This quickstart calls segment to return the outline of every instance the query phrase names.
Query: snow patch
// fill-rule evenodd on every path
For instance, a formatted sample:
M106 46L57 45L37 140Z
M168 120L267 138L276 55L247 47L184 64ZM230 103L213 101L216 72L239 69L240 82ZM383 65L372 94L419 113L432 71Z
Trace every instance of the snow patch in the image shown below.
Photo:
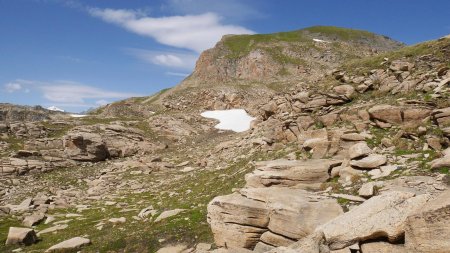
M66 112L64 110L55 106L51 106L47 108L47 109L51 111Z
M314 37L313 41L317 42L326 43L331 43L331 42L319 39L315 39Z
M88 116L89 115L75 114L70 114L71 117L76 118L80 118Z
M242 109L233 109L229 110L224 110L206 111L200 114L204 117L207 118L217 119L221 122L214 127L222 130L230 130L236 132L243 132L249 130L251 121L256 119L248 115L246 111Z

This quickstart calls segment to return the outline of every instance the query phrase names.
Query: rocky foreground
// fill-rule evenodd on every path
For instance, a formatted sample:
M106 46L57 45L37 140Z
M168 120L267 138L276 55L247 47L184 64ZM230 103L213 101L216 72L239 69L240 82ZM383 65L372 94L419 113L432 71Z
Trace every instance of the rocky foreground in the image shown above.
M331 28L315 28L303 31L299 42L283 41L281 34L262 43L260 38L243 52L237 51L228 37L202 56L193 75L175 89L146 98L134 98L106 106L86 118L71 118L61 112L57 115L41 110L3 105L0 120L0 225L1 252L190 252L203 253L278 252L323 253L327 252L370 253L397 252L450 253L450 39L446 38L400 49L400 44L364 33ZM244 108L256 118L250 130L242 133L216 130L213 121L199 116L204 110ZM204 87L208 67L234 69L230 72L215 71L212 80L227 84ZM287 47L283 53L296 59L305 59L306 63L269 54L276 43ZM277 71L264 71L264 66L275 66ZM258 87L259 70L265 75ZM361 56L350 50L356 44ZM230 85L237 77L241 86ZM280 82L279 87L272 89L273 82ZM290 73L280 72L284 65Z

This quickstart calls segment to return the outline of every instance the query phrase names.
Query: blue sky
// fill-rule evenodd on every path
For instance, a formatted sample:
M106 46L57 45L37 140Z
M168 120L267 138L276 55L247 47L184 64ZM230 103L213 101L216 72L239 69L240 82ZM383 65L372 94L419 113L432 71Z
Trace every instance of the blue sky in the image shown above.
M77 0L0 0L0 102L32 105L55 106L75 112L132 96L144 96L175 85L190 73L200 52L213 46L223 34L266 33L294 30L315 25L331 25L366 30L385 35L408 44L413 44L450 34L450 0L380 0L376 1L362 0L310 0L141 0L117 0L99 1Z

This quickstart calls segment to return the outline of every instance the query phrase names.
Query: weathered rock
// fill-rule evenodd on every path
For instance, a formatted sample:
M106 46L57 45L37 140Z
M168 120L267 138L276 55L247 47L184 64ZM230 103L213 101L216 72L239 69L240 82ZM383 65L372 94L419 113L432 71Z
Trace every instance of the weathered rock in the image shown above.
M373 169L378 167L386 163L388 161L387 160L386 156L377 154L372 154L359 160L352 160L350 163L351 166L356 167L362 169Z
M37 235L39 236L43 234L56 232L57 231L66 229L69 226L66 224L61 224L59 225L55 225L57 226L50 227L38 232Z
M385 242L371 242L369 243L365 243L361 245L361 249L363 253L409 253L403 245L392 244Z
M91 243L89 239L81 237L75 237L57 244L51 247L47 250L44 252L68 252L75 251L80 249L84 246L88 245Z
M273 187L269 188L246 188L241 190L241 194L234 194L215 198L208 206L208 220L211 226L215 239L217 245L238 248L247 248L251 249L260 241L277 246L284 245L289 241L293 239L300 239L312 233L317 226L324 223L342 213L342 209L335 200L329 199L322 199L303 190L284 188Z
M355 92L355 88L351 85L340 85L333 88L333 91L340 95L344 95L347 99L352 99Z
M351 159L354 159L366 156L372 153L372 151L365 142L360 142L350 147L348 151L350 160Z
M394 124L401 124L403 120L402 119L402 115L401 108L389 105L377 105L369 109L369 114L372 120L373 119L378 120L384 122Z
M254 247L263 233L267 231L266 227L268 226L269 218L269 211L266 205L262 202L246 198L240 194L236 193L229 195L216 197L208 204L208 221L214 235L216 245L221 247L244 248L250 248Z
M82 132L78 132L69 134L64 137L64 151L68 158L79 161L93 161L93 162L105 160L108 156L108 151L105 143L100 135L96 133Z
M184 252L187 248L187 246L183 244L179 245L169 246L159 249L156 253L180 253Z
M37 241L37 237L35 232L33 229L27 228L14 227L10 227L9 230L6 242L6 245L12 245L17 244L30 245L36 242Z
M414 66L414 64L409 62L398 60L394 61L393 61L389 67L392 71L411 71Z
M450 191L447 191L440 195L435 199L429 202L422 208L415 213L409 216L406 221L405 245L410 252L431 253L441 253L450 252L450 243L449 239L450 231Z
M450 107L446 107L448 108L443 108L434 110L432 113L433 117L440 127L445 127L450 126Z
M38 212L26 217L25 218L22 222L22 226L23 225L27 227L30 227L38 224L45 219L45 214L41 212Z
M403 236L405 229L405 222L407 217L418 210L430 199L430 195L421 195L415 196L415 193L405 192L389 192L379 196L373 197L359 206L352 209L348 212L319 227L318 230L324 232L325 237L330 249L336 250L344 248L358 242L362 242L373 239L386 238L391 242L395 242Z
M322 159L313 159L302 161L292 160L276 160L256 163L256 170L246 176L247 187L268 187L273 186L288 187L295 186L299 188L317 188L321 186L319 185L329 179L328 173L331 168L341 163L341 161L335 160L337 161Z
M446 155L441 158L436 159L431 162L431 168L434 169L438 169L448 167L450 167L450 155Z
M117 224L125 223L126 222L126 218L125 217L122 217L118 218L110 218L108 221L111 223L116 225Z
M180 213L185 211L185 209L173 209L175 210L171 210L165 211L158 216L155 220L154 222L158 222L165 219L178 215Z

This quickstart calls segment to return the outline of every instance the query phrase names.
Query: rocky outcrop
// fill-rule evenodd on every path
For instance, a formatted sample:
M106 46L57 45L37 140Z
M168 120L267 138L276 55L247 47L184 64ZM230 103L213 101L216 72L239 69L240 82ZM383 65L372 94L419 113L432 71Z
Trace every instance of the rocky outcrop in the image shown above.
M341 249L359 242L363 242L369 240L385 238L391 242L395 242L401 240L405 232L405 222L407 217L423 207L430 198L430 195L421 195L415 196L415 194L406 192L390 192L385 194L371 198L359 206L323 225L318 230L323 231L326 241L330 249L336 250Z
M256 162L256 169L251 173L246 175L246 186L254 188L275 186L282 187L288 187L316 189L320 187L321 184L330 178L329 173L334 166L340 165L341 161L337 160L314 159L312 160L303 161L291 160L279 160L263 162Z
M448 239L450 232L450 191L447 191L440 195L435 199L429 202L415 213L409 216L406 221L405 232L405 246L411 251L421 253L439 253L450 252L450 243Z
M208 221L213 232L216 244L221 247L238 248L254 248L257 243L267 244L273 246L286 246L295 241L307 236L314 231L316 227L324 223L342 213L342 210L335 200L320 197L302 190L286 188L271 187L269 188L250 188L244 189L239 193L215 198L208 206Z
M6 241L6 245L12 245L16 244L29 245L33 244L37 242L37 238L36 234L34 230L29 228L11 227L9 229L8 236Z

